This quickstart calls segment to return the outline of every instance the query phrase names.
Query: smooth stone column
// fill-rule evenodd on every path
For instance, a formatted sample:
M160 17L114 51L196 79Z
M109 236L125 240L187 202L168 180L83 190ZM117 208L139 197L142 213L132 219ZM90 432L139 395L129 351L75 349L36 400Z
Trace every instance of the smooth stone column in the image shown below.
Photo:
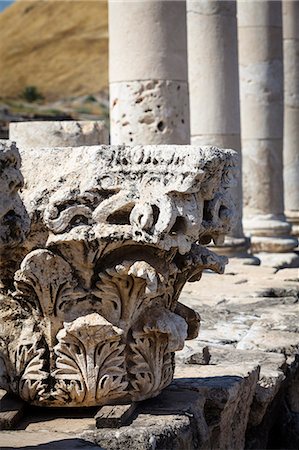
M238 151L241 165L241 150L240 127L238 56L236 5L236 1L227 1L187 0L188 57L190 101L190 113L191 143L197 145L213 145L224 148L231 148ZM241 178L233 191L234 202L237 208L237 220L235 226L221 247L217 247L218 253L245 258L244 262L252 264L259 264L258 259L246 254L250 244L250 240L244 236L242 224L242 183Z
M187 43L186 20L186 1L181 1L147 0L135 2L109 0L109 65L110 99L111 144L186 144L190 142L189 108L187 73Z
M253 251L258 253L262 263L277 267L286 267L298 264L298 257L293 251L297 244L297 240L290 236L290 225L286 220L284 214L283 185L282 145L283 129L283 76L282 53L282 22L281 1L248 2L238 1L238 8L240 80L241 118L244 192L244 228L251 236L251 242Z
M109 134L106 126L103 121L29 121L25 122L12 122L9 126L10 141L15 141L20 149L29 148L61 147L105 144L109 144Z
M0 291L4 289L8 290L13 288L13 279L14 273L22 259L22 255L20 251L20 247L24 241L30 226L30 221L25 207L20 197L19 192L24 186L24 180L20 171L21 159L17 148L15 144L6 139L0 139Z
M285 204L285 213L287 218L292 225L292 233L299 238L299 1L283 1L283 42L284 64L284 146L283 150L284 172Z

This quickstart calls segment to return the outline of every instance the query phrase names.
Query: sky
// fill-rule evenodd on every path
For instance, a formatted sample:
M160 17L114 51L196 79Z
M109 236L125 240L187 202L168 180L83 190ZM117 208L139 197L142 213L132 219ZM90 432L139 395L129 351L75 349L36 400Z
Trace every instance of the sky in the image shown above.
M13 0L0 0L0 12L4 10L7 7L15 1Z

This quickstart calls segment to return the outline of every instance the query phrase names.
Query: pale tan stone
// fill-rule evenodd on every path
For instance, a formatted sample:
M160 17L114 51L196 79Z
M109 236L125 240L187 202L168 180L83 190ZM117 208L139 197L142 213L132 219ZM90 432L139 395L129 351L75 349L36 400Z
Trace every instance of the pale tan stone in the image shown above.
M283 123L283 77L282 54L282 23L281 2L264 1L260 2L246 2L239 0L238 5L240 78L241 118L244 186L244 228L246 233L251 236L251 243L253 252L282 253L290 253L287 264L295 266L299 264L299 257L291 251L297 246L297 240L290 236L290 227L284 216L282 147ZM275 258L275 267L283 267L287 258L283 256L280 264ZM272 264L273 258L266 258L263 263Z
M187 71L187 43L186 20L186 6L185 1L146 0L141 2L133 2L109 0L109 72L110 92L111 144L143 145L148 144L190 144L189 106Z
M284 63L284 149L283 153L284 167L285 212L286 216L292 225L292 233L299 238L299 134L299 38L299 33L298 29L299 17L299 3L295 1L283 1L283 41Z
M219 1L208 1L202 0L196 1L188 0L187 4L189 73L191 135L193 143L204 145L218 145L225 148L233 148L240 151L240 126L238 74L237 37L236 6L234 1L223 2Z
M187 80L186 53L186 27L184 23L186 8L184 1L172 1L166 2L159 0L155 1L147 0L140 2L128 2L124 0L109 0L109 48L110 54L109 79L111 83L124 81L145 80L149 79L154 80Z
M35 248L25 256L14 276L14 291L4 291L0 304L1 327L0 332L0 386L16 394L31 404L49 406L90 406L137 401L156 396L173 380L173 352L182 348L185 340L197 336L200 316L178 302L179 293L187 280L199 280L204 268L223 273L226 257L217 256L203 245L213 239L217 244L229 230L234 218L234 209L229 195L235 163L235 153L211 147L180 146L180 152L176 146L90 146L85 147L35 148L22 150L25 185L22 196L33 221L36 215L48 234L46 243L36 240ZM32 176L33 161L36 175Z
M90 145L109 144L109 135L107 127L103 121L39 121L35 122L32 121L28 122L11 122L9 126L10 141L15 141L20 149L31 148L61 147L68 146L78 147L79 146Z
M247 256L247 262L256 262L245 253L249 246L249 239L244 236L242 225L242 183L241 170L242 166L240 128L239 89L236 3L236 1L212 1L200 0L196 1L188 0L187 4L189 89L190 93L190 108L191 142L197 145L215 145L224 148L231 148L239 152L239 158L240 176L236 185L232 190L233 197L238 213L238 219L235 226L222 247L216 248L219 253L231 256Z
M129 83L127 81L110 84L110 114L111 126L114 131L112 139L114 143L123 143L134 145L143 143L152 144L160 143L167 144L175 143L188 144L190 139L188 123L189 117L188 88L187 83L179 81L165 80L148 80L146 81L133 81Z

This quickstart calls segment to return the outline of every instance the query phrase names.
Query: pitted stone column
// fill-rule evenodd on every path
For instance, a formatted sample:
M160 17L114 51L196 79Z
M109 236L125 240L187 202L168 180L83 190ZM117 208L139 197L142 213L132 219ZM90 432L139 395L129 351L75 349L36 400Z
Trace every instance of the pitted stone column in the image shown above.
M263 263L278 267L296 264L296 255L292 252L298 241L290 236L290 225L286 220L284 214L283 187L282 143L283 125L283 77L282 54L282 23L281 2L277 1L250 2L238 1L240 81L241 105L241 119L243 166L244 194L244 228L251 236L252 247L254 252L258 252Z
M174 351L183 348L184 340L196 338L199 328L199 314L177 301L186 281L198 281L206 268L222 274L227 258L215 254L204 245L228 232L234 212L230 196L230 184L235 163L235 153L211 147L171 146L140 146L135 147L113 146L68 147L26 149L22 165L26 182L23 192L25 206L36 207L49 235L46 243L36 247L25 256L14 276L14 289L0 294L0 387L12 392L31 404L47 406L90 406L137 401L156 396L172 381L174 370Z
M287 219L293 224L292 233L299 238L299 1L283 1L283 41L284 63L284 145L283 149L284 171L285 205L285 212Z
M190 102L191 143L198 145L215 145L222 148L231 148L238 151L240 162L240 181L233 190L233 194L238 216L235 226L225 241L222 247L217 247L217 251L230 256L242 256L247 263L260 263L257 259L249 256L246 251L250 244L249 239L244 236L242 224L242 196L241 163L240 121L239 98L238 52L237 35L236 1L187 0L188 57Z
M187 74L186 1L145 0L141 1L109 0L109 64L111 144L186 144L190 142L188 89Z
M109 144L109 135L107 127L103 121L28 121L26 122L12 122L9 126L9 136L11 141L15 141L20 149L42 147L60 147L90 145Z

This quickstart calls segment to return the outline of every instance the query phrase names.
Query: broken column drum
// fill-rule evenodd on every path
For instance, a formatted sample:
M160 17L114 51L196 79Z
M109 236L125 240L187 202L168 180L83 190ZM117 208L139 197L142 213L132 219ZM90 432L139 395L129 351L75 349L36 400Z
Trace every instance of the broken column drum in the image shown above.
M105 144L109 144L109 136L108 129L103 121L87 120L89 121L37 121L11 122L9 125L9 137L11 141L15 141L20 150L27 148L48 147L66 147L70 146L74 147L81 146Z
M203 246L212 239L218 243L229 230L234 214L229 189L235 166L235 152L212 148L163 146L126 147L120 145L26 150L22 155L26 186L21 196L27 208L37 205L41 217L49 232L47 244L27 253L14 275L14 290L4 290L0 304L0 386L34 405L51 406L90 406L137 401L158 395L172 380L174 368L173 352L183 347L184 341L198 336L199 316L177 300L186 281L199 280L205 268L221 273L227 258L215 254ZM28 169L34 163L35 175L27 178Z

